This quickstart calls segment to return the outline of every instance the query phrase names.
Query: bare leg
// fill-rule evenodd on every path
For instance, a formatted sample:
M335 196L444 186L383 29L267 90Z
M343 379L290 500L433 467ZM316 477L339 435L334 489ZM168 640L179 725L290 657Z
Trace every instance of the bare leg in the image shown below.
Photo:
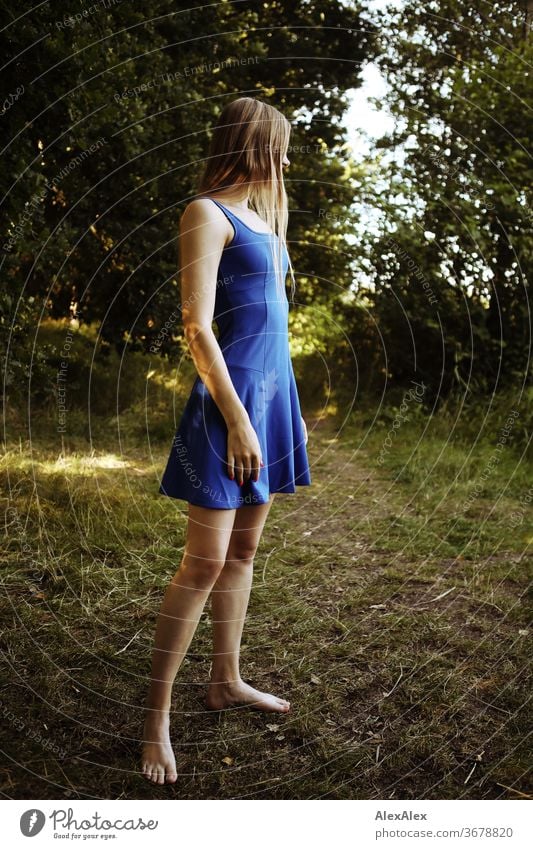
M174 783L177 779L175 760L169 737L169 714L173 682L191 642L207 599L223 567L231 534L236 510L203 508L190 504L186 544L181 564L166 590L156 625L150 685L146 706L146 716L144 728L141 772L147 779L157 784Z
M241 679L239 668L239 655L241 638L252 584L254 558L264 525L273 500L272 494L269 504L241 507L237 510L224 566L213 588L211 597L213 626L213 659L210 682L206 701L209 708L219 710L235 705L246 705L262 711L287 712L290 708L290 701L256 690Z

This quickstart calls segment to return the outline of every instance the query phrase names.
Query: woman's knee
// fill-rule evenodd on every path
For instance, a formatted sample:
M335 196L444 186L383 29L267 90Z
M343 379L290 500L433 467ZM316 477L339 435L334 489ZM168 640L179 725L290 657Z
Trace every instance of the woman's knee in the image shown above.
M176 578L182 585L198 587L206 587L211 585L215 582L223 567L225 560L222 555L204 554L200 552L192 552L185 550L183 558L179 569L176 574Z
M229 546L226 557L226 566L244 567L253 565L256 552L257 546L244 543L240 543Z

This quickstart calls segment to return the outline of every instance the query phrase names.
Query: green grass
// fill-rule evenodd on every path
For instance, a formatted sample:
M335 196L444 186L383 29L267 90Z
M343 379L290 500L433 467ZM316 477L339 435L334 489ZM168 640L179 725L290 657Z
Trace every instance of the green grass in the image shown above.
M5 498L2 588L0 711L5 729L0 786L9 798L384 798L521 798L532 793L528 777L530 617L526 594L531 581L531 509L524 497L532 485L520 442L507 444L490 475L470 498L492 455L499 424L477 441L471 425L455 431L446 413L430 418L419 409L395 434L392 449L378 461L395 409L358 411L341 430L333 414L317 422L309 398L305 403L313 486L274 500L256 559L253 591L243 637L241 674L254 685L291 699L291 712L283 717L239 709L218 715L205 711L203 699L210 669L211 623L208 603L175 685L172 728L179 776L176 786L153 787L138 774L138 756L154 626L162 593L180 561L186 526L186 504L158 496L157 488L173 435L172 386L141 377L156 413L146 422L141 391L134 391L130 407L91 419L90 432L82 410L73 407L63 444L55 429L53 408L33 420L31 443L17 420L9 421L1 474ZM176 410L184 399L191 373L176 388Z

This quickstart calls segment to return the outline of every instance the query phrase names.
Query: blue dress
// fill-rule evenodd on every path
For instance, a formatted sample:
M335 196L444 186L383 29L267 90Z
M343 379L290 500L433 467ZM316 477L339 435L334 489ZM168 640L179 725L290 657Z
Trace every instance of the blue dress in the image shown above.
M271 234L254 231L218 201L212 198L233 225L234 237L222 252L217 277L214 317L218 330L218 341L234 387L248 414L259 441L264 466L260 467L258 482L246 479L242 486L229 478L227 470L227 427L223 417L200 377L196 377L177 429L159 490L161 494L209 508L233 509L243 506L268 503L271 493L294 493L296 486L311 485L311 479L296 383L289 351L288 322L289 303L285 292L280 300L269 245ZM284 279L289 266L286 250L283 257Z

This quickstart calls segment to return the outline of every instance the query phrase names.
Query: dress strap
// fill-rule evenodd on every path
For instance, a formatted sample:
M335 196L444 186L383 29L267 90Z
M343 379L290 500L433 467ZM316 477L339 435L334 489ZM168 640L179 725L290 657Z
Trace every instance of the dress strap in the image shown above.
M227 208L220 202L214 198L210 197L206 198L213 201L227 216L231 221L235 220L239 223L239 218L235 215Z
M238 237L238 233L239 221L238 217L233 215L230 210L226 209L219 201L211 197L207 198L207 199L211 200L218 206L228 219L233 228L234 232L234 236L231 245Z
M250 232L254 233L257 236L269 236L274 235L268 231L263 232L255 230L247 224L239 217L233 213L219 201L214 198L210 197L208 199L212 200L224 213L230 222L234 224L235 229L243 228Z

